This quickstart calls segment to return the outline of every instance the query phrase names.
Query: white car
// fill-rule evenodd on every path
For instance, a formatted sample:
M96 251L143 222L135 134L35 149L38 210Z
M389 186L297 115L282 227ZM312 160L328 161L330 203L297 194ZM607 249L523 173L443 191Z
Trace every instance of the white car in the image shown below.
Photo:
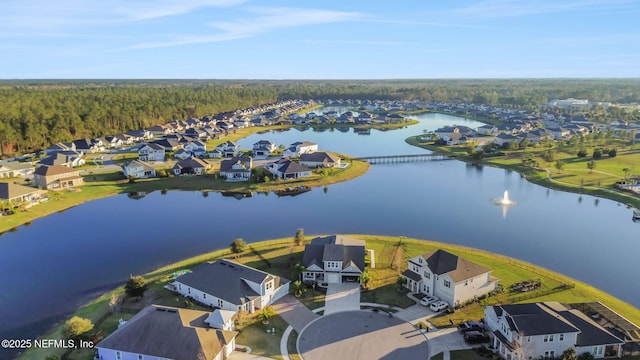
M430 306L430 310L435 311L433 312L438 312L447 308L449 304L444 301L436 301L438 302L431 303Z
M425 296L427 297L423 297L420 301L420 304L424 306L428 306L433 303L439 301L439 299L433 296Z

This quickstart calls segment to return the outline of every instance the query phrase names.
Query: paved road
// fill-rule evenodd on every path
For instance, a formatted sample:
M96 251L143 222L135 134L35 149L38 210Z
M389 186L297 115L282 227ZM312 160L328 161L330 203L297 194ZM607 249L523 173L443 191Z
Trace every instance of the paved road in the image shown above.
M382 359L387 360L429 359L427 340L423 332L408 323L396 317L390 317L384 313L378 313L371 311L350 311L325 315L311 323L301 334L298 340L301 354L305 360L347 359L356 360Z
M273 304L272 306L276 312L281 317L299 333L301 332L304 327L312 321L320 316L310 310L292 295L286 295Z

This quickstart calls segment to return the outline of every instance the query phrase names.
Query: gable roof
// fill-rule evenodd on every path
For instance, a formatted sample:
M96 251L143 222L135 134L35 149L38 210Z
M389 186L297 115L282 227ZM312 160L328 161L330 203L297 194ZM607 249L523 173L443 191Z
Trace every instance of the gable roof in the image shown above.
M147 163L136 159L127 162L122 165L123 170L124 169L134 167L141 167L146 171L150 171L155 170L154 167Z
M323 269L323 261L341 261L344 269L352 265L363 272L365 266L364 259L366 250L364 240L356 239L339 235L331 235L333 236L320 237L314 238L305 248L303 259L303 266L308 267L315 264Z
M249 300L256 298L259 294L249 287L245 281L260 284L270 279L275 279L275 288L279 287L281 283L287 282L286 280L274 275L237 263L227 260L219 260L212 263L204 263L196 267L189 272L176 278L176 281L219 298L232 304L239 305L246 303Z
M228 172L243 171L250 170L252 166L252 157L243 156L245 157L232 157L231 159L223 160L221 162L220 168L220 172ZM239 163L244 165L244 169L240 170L233 169L232 166Z
M290 174L302 172L306 172L311 171L311 170L304 166L303 166L296 162L287 159L287 160L281 163L283 164L279 166L278 171L283 174Z
M56 165L62 165L71 162L76 159L81 157L81 154L74 151L62 151L60 152L56 152L49 156L39 161L38 164L43 165L49 166Z
M153 150L160 151L160 150L164 151L165 149L166 148L158 143L150 142L152 143L147 143L141 146L138 150L139 151L146 147L148 147L152 149Z
M580 331L569 322L543 303L528 303L526 304L520 304L502 305L494 306L494 308L500 308L508 323L512 331L517 332L525 336L566 333L576 333Z
M432 273L439 275L447 274L453 281L457 283L464 280L469 279L482 274L490 272L490 270L484 267L472 262L440 249L436 250L422 255Z
M33 193L39 190L29 187L17 184L4 182L0 182L0 199L12 199L21 196Z
M300 161L315 162L321 162L332 163L330 162L336 163L340 161L339 157L333 154L325 152L316 152L312 153L300 154Z
M78 173L78 171L62 165L55 165L51 166L48 166L50 167L44 166L38 167L34 172L35 175L47 176L51 176L56 175L68 173Z
M218 330L208 327L204 321L209 314L203 311L192 310L152 305L142 310L113 333L97 344L97 347L153 356L162 358L181 359L197 359L212 360L238 333Z
M207 168L209 165L209 163L202 159L198 158L187 158L177 162L173 167L173 169L192 168Z

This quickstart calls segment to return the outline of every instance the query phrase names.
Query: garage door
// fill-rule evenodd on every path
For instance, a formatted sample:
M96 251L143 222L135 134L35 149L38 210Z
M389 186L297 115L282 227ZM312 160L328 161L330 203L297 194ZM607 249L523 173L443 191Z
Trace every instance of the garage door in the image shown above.
M341 279L339 274L333 274L329 273L328 275L327 273L327 282L330 283L341 283Z

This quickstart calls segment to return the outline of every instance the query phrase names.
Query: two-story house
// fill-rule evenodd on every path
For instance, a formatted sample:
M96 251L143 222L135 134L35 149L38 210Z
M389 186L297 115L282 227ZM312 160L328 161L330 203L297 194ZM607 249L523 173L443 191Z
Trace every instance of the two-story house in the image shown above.
M275 143L269 140L261 140L253 144L253 153L254 157L268 157L272 152L276 150L277 147Z
M34 173L34 185L41 188L56 190L78 186L83 184L83 179L79 174L79 170L75 170L62 165L55 165L51 166L42 166L37 168Z
M154 167L147 163L139 160L131 160L122 165L122 170L125 177L130 178L148 178L156 176L156 171Z
M220 166L220 176L226 178L226 181L248 181L251 176L251 170L253 165L252 158L248 156L244 157L234 157L230 159L226 160L222 160Z
M155 143L148 143L141 146L138 150L139 160L142 161L164 161L165 155L165 147L159 144Z
M596 358L611 357L620 357L624 341L612 334L583 313L575 309L570 309L557 302L534 303L486 306L484 320L489 331L493 347L499 355L507 360L550 359L559 358L566 349L574 348L577 355L589 353Z
M496 288L498 280L491 276L491 270L441 249L424 254L408 259L408 269L401 274L406 280L405 286L413 292L434 296L448 303L450 307L455 307L473 299L487 294Z
M318 151L318 144L306 141L302 142L295 142L288 148L283 151L283 157L297 157L302 154L311 153Z
M237 263L227 260L219 260L215 262L203 263L185 274L178 276L173 283L176 292L204 304L226 310L237 311L242 310L251 312L269 305L288 293L289 287L289 280Z
M340 283L344 281L356 281L365 269L365 241L344 236L338 235L314 238L305 248L302 264L305 268L302 279L306 282Z

